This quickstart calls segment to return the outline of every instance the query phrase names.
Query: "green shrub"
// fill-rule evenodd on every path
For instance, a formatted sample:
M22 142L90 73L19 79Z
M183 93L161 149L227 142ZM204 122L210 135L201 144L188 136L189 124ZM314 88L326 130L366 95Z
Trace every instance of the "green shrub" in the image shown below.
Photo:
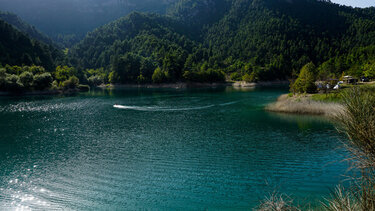
M242 77L242 81L249 82L247 83L253 82L253 80L249 74L247 73Z
M96 86L100 85L104 83L104 81L100 76L94 75L92 76L90 76L87 80L90 86Z
M12 74L13 75L8 75L5 79L5 85L7 90L13 92L18 92L22 90L23 90L24 86L23 85L20 81L20 80L19 76Z
M165 72L163 71L162 70L159 66L158 68L156 68L152 76L152 79L153 83L162 83L167 81L167 77Z
M242 77L240 73L236 72L235 72L230 75L230 79L234 81L238 81L242 80Z
M30 89L28 88L32 87L33 79L33 74L30 72L26 72L28 71L21 73L19 77L21 82L26 89Z
M79 84L79 79L75 76L71 76L70 78L62 83L63 88L66 89L74 89L78 88Z
M42 74L38 74L34 76L33 81L33 86L38 90L42 90L50 88L53 81L53 78L51 74L49 73L44 73Z
M141 84L146 82L147 81L145 77L141 74L137 77L137 82Z
M110 73L108 77L108 79L109 83L113 84L118 82L119 81L119 77L117 73L113 71L111 72Z

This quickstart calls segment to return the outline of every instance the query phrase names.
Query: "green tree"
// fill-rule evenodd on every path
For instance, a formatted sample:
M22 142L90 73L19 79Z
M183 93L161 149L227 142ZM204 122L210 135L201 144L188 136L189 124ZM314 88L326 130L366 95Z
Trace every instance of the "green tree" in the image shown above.
M8 91L15 92L21 91L23 89L23 85L20 81L20 80L19 76L12 74L13 75L8 75L6 78L6 88Z
M364 68L364 76L369 78L374 79L375 77L375 62L373 63L372 63L364 65L363 70Z
M315 93L317 88L315 84L315 79L314 74L316 70L316 66L311 62L307 64L301 69L301 70L299 75L297 79L294 83L291 84L291 91L294 93Z
M153 83L161 83L167 80L165 79L167 78L165 74L160 67L157 67L154 72L152 76L152 79Z
M38 90L42 90L50 88L53 81L53 78L51 74L49 73L42 73L44 74L40 74L34 75L33 82L33 86Z
M87 80L90 86L97 86L103 84L104 80L99 76L95 75L91 76L87 79Z
M122 56L118 59L116 59L112 65L113 71L117 73L119 78L120 82L124 83L131 82L135 82L140 73L141 63L141 57L135 54L131 53L128 53L123 56Z
M64 89L74 89L78 88L79 84L79 79L75 76L71 76L70 78L62 83Z
M33 79L33 74L30 72L27 71L23 72L21 75L20 73L19 79L20 77L20 81L26 89L30 89L28 88L32 87Z
M55 77L55 81L56 79L59 83L62 82L63 82L67 80L71 77L78 74L75 68L66 66L58 66L57 68L56 66Z
M110 72L110 73L108 77L108 79L109 83L113 84L119 82L119 78L117 73L114 71Z

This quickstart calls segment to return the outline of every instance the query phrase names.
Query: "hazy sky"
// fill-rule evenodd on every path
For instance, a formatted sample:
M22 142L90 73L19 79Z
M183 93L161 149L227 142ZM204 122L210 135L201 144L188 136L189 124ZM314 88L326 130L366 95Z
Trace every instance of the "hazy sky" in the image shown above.
M373 0L331 0L332 2L345 5L356 7L366 7L375 6L375 1Z

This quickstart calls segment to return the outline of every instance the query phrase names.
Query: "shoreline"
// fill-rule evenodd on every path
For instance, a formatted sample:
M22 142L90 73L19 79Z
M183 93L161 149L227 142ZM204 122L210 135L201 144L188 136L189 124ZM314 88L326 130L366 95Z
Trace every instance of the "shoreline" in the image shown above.
M287 93L278 97L277 101L266 106L265 110L270 112L287 113L291 114L312 115L318 115L333 118L340 114L344 109L343 105L338 103L325 102L317 101L312 100L310 95L304 96L300 95L298 96L294 96L290 97Z
M289 84L289 81L270 81L264 82L250 83L242 81L238 81L234 82L224 82L206 83L190 82L192 83L182 82L177 83L153 84L119 84L101 85L97 87L104 88L177 88L175 89L184 88L208 88L213 87L211 88L220 87L225 87L246 88L250 88L259 87L270 86L285 85Z
M46 96L54 95L67 94L72 94L76 93L81 92L81 91L77 89L75 90L70 89L68 90L64 90L66 91L60 90L53 90L35 91L31 91L23 92L19 93L5 92L0 91L0 97L3 96L39 96L37 95Z
M249 83L244 81L238 81L234 82L225 82L205 83L191 82L193 83L182 82L176 83L154 84L120 84L100 85L95 88L157 88L171 88L175 89L194 88L214 88L223 87L246 88L251 88L272 86L287 85L290 81L269 81L253 83ZM18 93L6 92L0 91L0 96L21 96L52 95L69 94L81 92L81 90L65 90L67 91L59 90L46 90L42 91L30 91Z

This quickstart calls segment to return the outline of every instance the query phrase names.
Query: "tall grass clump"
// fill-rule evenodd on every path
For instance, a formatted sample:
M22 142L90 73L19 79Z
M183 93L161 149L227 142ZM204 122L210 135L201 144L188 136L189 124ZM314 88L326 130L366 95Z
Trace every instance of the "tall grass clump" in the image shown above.
M268 197L265 198L256 209L256 210L261 211L300 211L301 209L294 205L293 200L292 198L286 195L275 192Z
M339 187L324 206L327 210L348 211L355 210L370 211L375 210L375 93L373 88L353 88L343 94L344 111L336 117L340 124L339 130L347 135L348 139L344 144L350 155L349 159L352 164L352 168L358 169L360 173L358 177L354 178L353 185L346 191Z

